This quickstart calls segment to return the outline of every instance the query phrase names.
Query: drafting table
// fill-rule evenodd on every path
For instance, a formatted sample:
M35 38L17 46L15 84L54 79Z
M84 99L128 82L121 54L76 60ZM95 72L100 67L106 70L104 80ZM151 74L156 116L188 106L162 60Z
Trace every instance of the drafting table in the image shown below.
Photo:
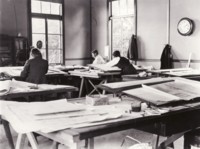
M155 134L160 136L164 136L169 137L165 140L158 146L158 142L155 142L153 149L162 149L166 147L175 141L179 138L184 135L184 133L197 128L200 126L200 121L199 117L200 111L200 103L196 103L196 106L193 106L193 108L189 108L189 105L181 105L185 108L173 107L170 108L171 111L160 115L148 116L141 116L134 118L132 117L112 120L106 124L100 123L97 125L81 128L72 128L50 133L46 133L36 132L59 143L66 145L70 145L71 149L81 149L81 141L85 141L85 147L88 149L94 149L94 138L99 136L124 130L132 129L136 129ZM31 144L33 149L38 149L37 144L31 132L27 132L29 133L19 134L18 136L16 149L20 149L20 145L22 142L26 134ZM83 100L84 103L83 97L82 99L73 99L72 103L73 102Z
M158 76L165 76L169 77L167 76L176 77L181 77L190 79L195 80L199 80L200 78L200 70L196 69L188 68L179 68L175 69L169 69L155 70L147 71L153 74L156 74Z
M158 77L156 78L146 79L142 80L138 80L123 82L106 83L99 85L97 87L108 92L113 93L120 93L125 90L132 89L136 88L141 87L141 84L154 84L170 81L174 78L164 78Z
M92 70L75 70L73 71L69 71L70 75L75 76L77 76L81 78L81 81L79 93L79 97L81 97L83 89L83 86L86 80L88 80L88 81L93 88L93 89L89 94L89 95L93 93L94 91L98 91L96 92L100 93L98 89L94 83L93 84L92 79L98 80L102 80L101 81L99 84L99 85L105 83L107 83L108 79L114 76L122 74L121 73L120 71L106 72L99 71L94 70L90 71Z
M79 90L75 87L66 85L59 85L41 84L37 85L37 88L38 89L30 89L34 86L36 86L35 84L25 82L21 81L14 81L16 85L16 87L15 88L11 87L11 88L8 93L7 93L4 95L0 95L0 101L1 99L6 100L13 100L11 99L16 98L23 97L27 99L31 96L45 95L52 94L63 94L65 95L70 92L76 91ZM18 85L20 86L17 86ZM21 86L23 87L20 87Z
M21 71L23 70L23 66L13 66L11 67L0 67L0 73L5 73L3 74L7 75L12 78L20 78ZM48 71L46 75L46 76L50 77L54 76L63 75L67 75L67 73L54 68L50 66L49 67Z
M28 101L30 96L46 95L54 93L58 95L60 94L63 98L63 94L66 98L66 94L73 91L77 91L78 89L76 87L64 85L52 85L44 84L38 85L38 89L29 89L30 87L29 85L32 83L28 83L20 81L15 81L18 82L20 84L24 85L22 86L27 86L28 89L23 89L17 90L18 86L17 85L15 89L11 89L7 94L3 95L0 96L0 100L12 100L14 98L23 97L27 99ZM9 126L7 122L3 120L2 122L6 133L7 139L8 137L9 144L12 149L14 149L14 147L10 130ZM47 87L46 89L44 88ZM0 119L1 121L1 117Z

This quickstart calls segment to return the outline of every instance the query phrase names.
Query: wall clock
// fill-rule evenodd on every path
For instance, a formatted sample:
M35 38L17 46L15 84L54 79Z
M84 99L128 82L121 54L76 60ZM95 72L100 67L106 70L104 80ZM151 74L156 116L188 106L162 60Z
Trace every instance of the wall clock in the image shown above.
M180 34L184 36L188 36L192 34L194 29L194 23L191 19L187 18L182 18L178 23L177 29Z

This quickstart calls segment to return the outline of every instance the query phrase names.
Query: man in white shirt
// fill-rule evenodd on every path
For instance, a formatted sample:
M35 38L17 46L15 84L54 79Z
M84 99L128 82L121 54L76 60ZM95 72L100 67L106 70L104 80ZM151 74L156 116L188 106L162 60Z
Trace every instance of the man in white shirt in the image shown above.
M92 56L94 59L93 64L105 64L105 60L102 58L103 57L99 55L97 50L93 50L92 52Z

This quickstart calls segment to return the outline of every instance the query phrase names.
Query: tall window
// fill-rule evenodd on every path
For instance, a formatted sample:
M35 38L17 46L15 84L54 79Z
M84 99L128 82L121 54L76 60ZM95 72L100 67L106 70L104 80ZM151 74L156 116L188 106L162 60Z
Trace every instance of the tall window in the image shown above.
M50 64L62 64L63 62L63 31L62 27L63 23L63 16L62 12L63 4L63 0L31 0L31 26L32 44L35 48L38 41L42 41L43 45L41 49L40 50L42 54L43 58L47 59L48 60Z
M134 34L135 21L135 16L134 12L135 12L134 0L110 0L109 5L110 11L110 15L109 19L111 26L110 30L111 32L110 37L111 35L111 43L112 51L119 50L121 53L121 55L126 57L130 38L131 38L131 35Z

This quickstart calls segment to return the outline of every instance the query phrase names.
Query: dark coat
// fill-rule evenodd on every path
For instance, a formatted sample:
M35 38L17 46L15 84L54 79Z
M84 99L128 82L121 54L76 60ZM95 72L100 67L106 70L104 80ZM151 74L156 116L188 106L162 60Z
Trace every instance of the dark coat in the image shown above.
M119 67L122 71L122 75L135 74L137 74L137 72L135 68L133 66L129 61L129 60L124 57L120 57L120 60L119 61L115 66Z
M138 60L138 52L137 39L135 35L132 35L131 40L130 38L128 50L127 57L128 58L131 60L135 60L134 61Z
M38 84L46 83L46 77L45 75L48 71L48 61L43 59L40 57L35 57L37 58L27 60L23 70L21 73L21 77L25 79L25 81L33 83Z
M171 52L171 46L167 44L164 49L161 56L161 69L169 69L173 68L173 56Z

